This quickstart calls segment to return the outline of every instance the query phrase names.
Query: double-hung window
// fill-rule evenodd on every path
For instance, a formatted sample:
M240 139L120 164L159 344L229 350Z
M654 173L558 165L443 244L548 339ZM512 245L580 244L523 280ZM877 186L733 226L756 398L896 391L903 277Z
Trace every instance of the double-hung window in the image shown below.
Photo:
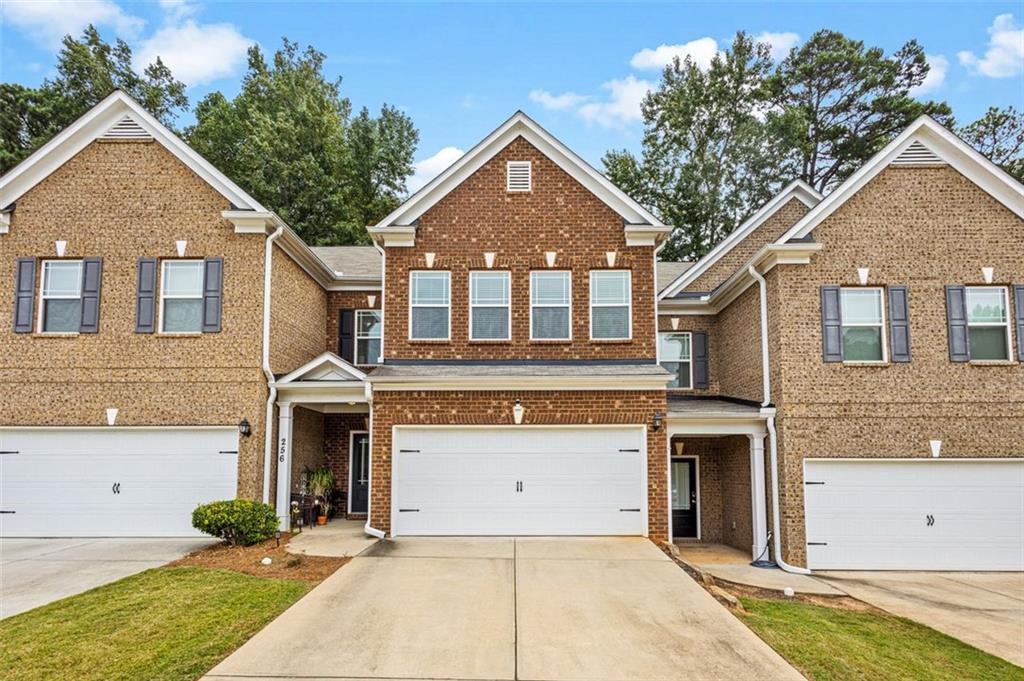
M879 288L841 288L840 292L841 316L842 360L848 362L885 362L886 358L883 300L883 290Z
M357 365L373 365L380 363L382 326L381 319L381 312L377 310L357 310L355 321L355 357Z
M690 389L693 385L692 368L692 335L688 332L659 333L660 348L659 353L661 366L673 374L673 378L668 384L668 388Z
M164 333L201 333L203 329L203 303L204 260L164 260L162 266L160 293L161 297L161 321L160 330Z
M567 271L533 271L531 275L530 287L531 305L531 340L571 340L571 273Z
M63 333L76 332L80 330L82 314L82 261L44 261L40 313L40 332Z
M969 354L971 360L1010 360L1010 330L1008 310L1007 289L1003 287L965 287Z
M590 334L592 340L629 340L631 336L631 273L627 270L592 270L590 276Z
M410 275L410 340L450 340L450 271L413 271Z
M511 334L510 271L476 271L470 273L470 304L469 308L470 324L470 340L511 340Z

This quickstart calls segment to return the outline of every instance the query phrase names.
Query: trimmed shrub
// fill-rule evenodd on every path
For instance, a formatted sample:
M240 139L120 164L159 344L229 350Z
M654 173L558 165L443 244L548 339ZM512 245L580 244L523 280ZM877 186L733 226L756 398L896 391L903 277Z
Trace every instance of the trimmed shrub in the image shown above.
M251 545L273 537L279 528L279 523L274 506L243 499L212 502L199 506L193 511L192 518L193 527L207 534L224 539L234 545Z

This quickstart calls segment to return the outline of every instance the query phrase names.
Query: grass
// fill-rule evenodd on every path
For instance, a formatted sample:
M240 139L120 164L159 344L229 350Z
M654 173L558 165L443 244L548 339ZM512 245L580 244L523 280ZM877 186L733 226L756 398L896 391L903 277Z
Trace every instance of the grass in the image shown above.
M799 670L814 681L923 680L931 681L977 679L992 681L1024 679L1024 669L916 622L877 611L858 611L800 603L741 597L741 602L748 612L737 614L749 627Z
M262 578L225 570L194 567L153 569L0 621L0 678L25 680L62 678L71 679L195 680L201 676L313 587L305 581Z

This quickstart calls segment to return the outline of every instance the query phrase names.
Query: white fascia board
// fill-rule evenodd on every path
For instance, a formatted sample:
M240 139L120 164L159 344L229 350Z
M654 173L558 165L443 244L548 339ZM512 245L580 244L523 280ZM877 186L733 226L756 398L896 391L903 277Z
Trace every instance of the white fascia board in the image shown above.
M415 226L409 225L387 225L383 226L369 226L366 228L372 239L381 246L388 247L413 247L415 244L415 236L416 230Z
M638 225L630 225L626 224L625 229L626 246L657 246L665 241L672 231L672 227L668 226Z
M280 237L275 241L275 245L279 248L295 262L321 286L325 289L335 281L334 271L318 257L292 229L283 223L279 223L285 227Z
M279 388L287 384L301 382L302 378L314 370L328 365L350 375L356 381L363 381L367 378L366 374L334 353L327 351L319 355L305 364L277 380L274 384ZM348 382L314 381L308 381L305 383L315 383L322 386L332 383L346 384ZM362 390L361 382L358 389Z
M337 274L335 280L324 288L328 291L353 291L357 292L366 291L382 291L382 282L380 277L370 278L348 278Z
M765 421L761 418L748 416L733 417L719 416L712 417L704 416L685 417L668 414L665 419L666 436L670 441L673 436L747 435L762 435L766 433Z
M302 407L304 402L319 404L347 404L352 403L363 404L367 402L364 385L360 382L334 381L302 381L288 384L276 384L279 402L290 402Z
M8 206L103 134L126 114L130 114L151 136L237 208L266 212L265 208L186 144L136 102L121 91L115 91L83 115L0 179L0 207Z
M696 263L662 291L658 298L668 298L678 293L704 273L716 262L731 250L794 198L805 204L808 208L812 208L822 200L823 196L803 180L798 179L793 181L760 208Z
M554 377L546 376L506 376L400 377L381 377L376 379L371 375L368 381L374 391L437 391L460 390L597 390L601 391L622 390L664 390L671 376L631 376L625 377L591 376Z
M919 140L943 160L1020 217L1024 217L1024 186L935 120L926 115L919 118L825 198L782 236L777 243L803 238L828 217L883 170L911 144Z

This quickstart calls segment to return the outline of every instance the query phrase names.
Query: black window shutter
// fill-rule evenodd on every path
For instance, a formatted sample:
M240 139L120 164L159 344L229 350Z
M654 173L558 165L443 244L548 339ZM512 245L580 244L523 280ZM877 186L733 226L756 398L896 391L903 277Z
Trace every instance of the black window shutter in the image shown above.
M964 285L947 285L945 289L946 293L947 321L950 362L966 362L970 360L968 337L966 301L966 291Z
M692 333L692 339L694 388L699 389L708 389L709 381L708 337L706 332L700 331Z
M83 333L98 333L99 327L100 296L102 273L102 258L84 258L83 267L81 294L81 318L79 331Z
M824 362L839 362L843 361L842 342L842 326L840 296L840 287L836 285L823 285L821 289L823 356Z
M18 333L31 333L33 328L34 307L36 286L36 276L37 262L36 258L30 257L26 258L17 258L16 265L15 302L13 321L13 332Z
M156 308L157 258L139 258L137 265L136 321L135 332L140 333L153 333L155 329Z
M223 273L223 257L211 257L205 259L204 277L202 333L216 333L221 331L222 295Z
M343 359L351 363L355 364L355 340L354 336L355 326L355 311L352 309L341 309L339 316L339 356Z
M891 361L897 363L911 362L911 349L909 311L908 292L907 285L893 285L888 287L889 311Z
M1015 311L1016 338L1018 354L1018 360L1024 363L1024 284L1014 285Z

